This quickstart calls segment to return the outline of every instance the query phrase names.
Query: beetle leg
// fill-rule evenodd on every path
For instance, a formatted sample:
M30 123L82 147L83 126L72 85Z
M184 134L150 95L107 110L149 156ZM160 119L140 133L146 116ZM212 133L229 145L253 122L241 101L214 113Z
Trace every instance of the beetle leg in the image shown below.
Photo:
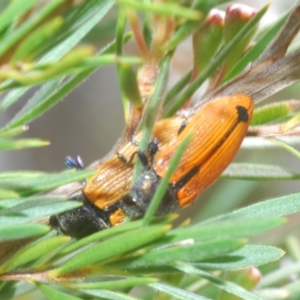
M134 151L136 152L133 152L129 159L121 153L119 152L117 152L117 155L120 160L126 164L131 164L133 161L135 157L138 153L138 151Z
M185 128L188 124L188 118L185 118L181 124L178 130L177 134L179 135Z
M129 159L124 155L118 151L117 154L118 158L123 162L127 164L131 164L133 161L135 157L138 153L137 153L138 151L133 152ZM134 146L138 147L139 145L139 141L135 140L135 136L134 133L131 137L131 142Z
M139 146L139 141L134 139L135 138L135 134L132 134L131 139L132 140L130 140L133 145L137 147Z
M145 168L149 169L152 167L150 166L149 165L149 160L146 154L144 153L146 152L141 151L137 151L137 154L142 164Z

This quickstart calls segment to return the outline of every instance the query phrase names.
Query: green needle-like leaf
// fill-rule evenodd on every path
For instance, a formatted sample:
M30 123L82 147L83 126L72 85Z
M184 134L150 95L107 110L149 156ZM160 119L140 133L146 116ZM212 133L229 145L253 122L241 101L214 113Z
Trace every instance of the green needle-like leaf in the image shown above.
M68 300L81 300L81 298L76 297L64 292L58 290L46 284L38 282L35 282L35 284L42 293L50 300L63 300L61 299Z
M0 187L9 188L18 192L22 195L27 195L47 190L57 187L61 185L77 181L83 180L94 174L94 171L79 171L69 170L61 173L53 174L39 174L30 178L23 178L21 181L20 178L0 178Z
M221 289L227 291L227 292L237 296L241 297L241 299L252 300L263 300L263 299L235 284L231 282L226 281L209 273L200 270L188 264L180 263L181 262L177 263L177 267L183 271L192 275L201 277L208 280L215 285Z
M291 112L299 107L300 103L300 101L296 100L293 100L289 101L285 101L277 102L262 106L255 109L251 123L251 126L262 125L273 122L277 120L285 117Z
M171 231L167 234L169 243L177 242L181 240L190 239L194 239L199 240L211 238L240 237L246 237L258 234L271 229L279 226L285 223L285 219L281 218L262 218L258 219L235 220L231 221L202 224L197 223L191 226L175 229Z
M264 202L257 203L247 207L239 209L233 212L212 218L204 222L205 223L218 221L233 220L244 220L248 218L252 219L255 218L274 217L278 217L300 212L300 193L295 193L297 194L293 194L281 197L263 201Z
M109 281L101 282L81 283L71 283L66 285L69 287L80 289L116 289L132 287L152 283L157 281L157 279L149 277L142 278L138 277L129 277L129 278L118 280Z
M81 291L84 293L101 299L116 300L137 300L139 299L122 293L108 290L98 290L86 289Z
M111 264L109 264L108 268L116 268L119 263L119 268L130 269L138 269L142 268L145 269L154 267L173 266L176 261L197 262L204 260L213 259L235 250L243 246L247 242L243 239L218 239L212 241L193 243L185 245L183 241L182 245L179 243L175 246L162 249L147 253L147 254L125 260Z
M115 236L80 253L66 262L56 270L50 271L49 276L53 278L60 275L94 264L104 261L116 256L121 255L138 248L159 238L163 236L169 228L169 226L163 225L161 226L153 226L140 228L132 231L126 232L121 235ZM118 243L118 247L114 246Z
M57 236L52 238L51 238L26 247L22 249L16 253L14 255L4 262L4 264L0 266L0 273L6 272L15 268L22 265L39 258L57 248L65 243L71 239L65 236Z
M0 138L0 151L9 150L16 149L14 150L28 148L40 147L49 145L49 143L50 142L37 139L22 139L16 140Z
M50 228L47 226L35 224L22 224L20 225L14 225L4 226L0 227L0 241L2 242L15 240L38 236L43 235L50 231Z
M223 172L222 177L226 178L244 180L260 180L258 181L267 180L298 180L300 177L300 172L285 169L282 167L274 165L255 164L247 163L233 163Z
M24 2L23 0L17 0L13 1L10 1L9 5L4 9L0 15L0 32L6 28L15 18L17 18L24 13L33 7L39 1L37 0L28 0Z
M6 36L4 40L1 42L0 47L0 57L4 54L20 40L27 34L54 10L60 5L62 4L63 0L53 0L50 2L41 9L38 14L36 14L31 18L27 21L14 32L10 35Z
M155 289L163 292L177 299L188 300L209 300L209 298L197 295L186 290L185 290L159 282L160 283L153 283L149 284L149 286Z
M136 9L148 12L151 12L163 15L180 17L183 18L194 20L199 20L201 16L201 12L181 6L175 3L168 3L164 2L160 3L149 3L137 0L116 0L117 3L121 5L127 6L133 9Z
M192 264L198 268L211 271L220 270L236 270L263 265L271 262L276 261L284 255L284 251L280 249L274 247L261 245L247 245L243 247L213 261L202 262Z

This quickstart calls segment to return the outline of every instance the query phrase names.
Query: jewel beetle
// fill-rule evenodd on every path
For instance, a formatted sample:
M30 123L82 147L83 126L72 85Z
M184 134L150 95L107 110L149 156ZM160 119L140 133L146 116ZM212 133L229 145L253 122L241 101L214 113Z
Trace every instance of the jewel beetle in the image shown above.
M74 196L71 200L80 201L84 204L77 209L51 217L50 224L60 232L78 238L82 237L103 229L120 224L124 221L124 217L128 215L134 218L139 218L143 216L161 179L165 175L172 156L179 145L187 135L192 133L193 137L169 183L169 186L157 211L157 215L161 215L176 211L192 203L202 190L215 181L233 159L247 131L253 112L253 104L250 97L243 95L235 95L212 100L206 103L186 122L181 117L176 117L159 121L155 127L153 135L158 141L160 147L153 155L153 163L149 166L146 154L139 153L139 157L144 161L145 169L132 186L132 165L120 160L117 154L100 164L95 175L88 179L80 194ZM136 150L136 146L129 142L121 150L122 155L130 158ZM182 127L183 122L187 124Z
M147 167L148 163L144 161L145 169L133 185L129 193L124 196L119 203L122 209L127 214L134 218L139 218L143 216L148 207L158 185L162 177L164 177L173 154L180 144L188 135L192 134L192 139L181 159L181 160L175 172L170 179L168 188L155 215L162 215L167 213L176 211L192 203L200 193L217 179L233 159L237 152L245 136L252 117L254 107L251 98L245 95L235 95L221 98L205 103L198 112L189 119L187 124L175 140L174 138L165 148L155 154L154 162L151 168ZM140 152L141 161L145 160Z

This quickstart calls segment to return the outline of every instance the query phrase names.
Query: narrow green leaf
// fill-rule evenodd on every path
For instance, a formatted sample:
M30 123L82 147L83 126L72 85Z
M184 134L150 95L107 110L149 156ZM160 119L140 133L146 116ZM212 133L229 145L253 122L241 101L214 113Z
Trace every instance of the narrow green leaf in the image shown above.
M3 138L10 138L20 134L28 130L28 126L26 125L22 126L21 126L11 129L12 130L8 130L4 133L1 133L0 131L0 139Z
M257 288L263 288L274 285L286 279L295 274L300 272L300 262L295 262L291 265L285 266L278 269L270 273L263 276L258 285Z
M21 87L23 88L16 88L8 92L3 98L0 102L0 113L9 107L22 97L29 89L29 87L24 87L26 88ZM3 135L6 136L3 133L0 133L2 137ZM0 91L1 89L1 83L0 85Z
M142 2L138 0L116 0L116 2L120 5L128 6L128 8L133 9L137 9L142 11L155 13L168 16L177 17L193 20L199 20L201 16L201 12L182 6L181 6L175 3L152 3Z
M267 180L298 180L300 177L300 171L299 173L295 171L288 170L279 166L273 165L256 164L248 163L233 163L223 172L222 177L224 178L244 180L260 180L258 181Z
M58 236L30 245L20 250L7 260L4 263L0 268L1 273L9 271L27 263L37 259L45 255L59 247L64 244L70 240L70 238L66 236Z
M155 289L163 292L177 299L188 300L208 300L210 299L199 295L197 295L195 294L186 290L180 289L180 288L169 285L162 283L158 282L160 283L153 283L149 284L149 286Z
M37 50L53 36L61 26L63 21L62 17L57 17L53 19L40 26L33 32L27 37L21 43L13 54L11 61L12 64L16 64L20 61L24 62L28 62L34 60L37 55Z
M188 264L178 262L177 264L177 268L188 274L196 276L198 276L207 280L221 289L226 291L241 298L241 299L252 300L263 300L263 299L250 292L246 290L234 283L226 281L209 273L200 270Z
M116 234L128 231L139 228L142 224L142 220L131 222L126 223L121 226L117 226L106 229L107 230L100 231L91 235L76 241L75 241L60 252L60 255L65 255L69 253L74 251L94 242L108 238Z
M94 296L101 299L116 300L138 300L140 299L118 292L116 292L108 290L103 290L105 289L99 290L89 290L83 289L85 290L80 290L84 293L88 295Z
M46 146L50 144L48 141L44 141L39 139L22 139L16 140L0 138L0 151L9 150L17 150L26 148L30 148Z
M110 237L118 233L120 233L135 229L136 229L142 226L143 222L143 220L135 220L137 221L128 222L124 224L121 225L123 226L115 226L102 231L100 231L91 235L76 241L61 251L60 254L64 255L81 248L93 242L105 239L106 238ZM166 216L155 218L155 225L162 224L167 224L174 220L174 218L170 218L170 214Z
M166 236L172 239L168 240L170 242L178 241L192 238L198 240L211 238L240 237L247 237L251 235L255 235L274 228L279 226L285 223L285 219L281 218L262 218L260 219L253 219L239 220L220 222L204 224L198 223L188 227L179 228L171 231Z
M34 119L38 117L42 114L48 109L54 105L69 93L97 69L97 67L90 67L69 79L64 81L61 85L59 80L53 80L45 84L41 88L28 102L17 114L1 131L6 131L12 128L26 124Z
M0 241L3 242L27 238L47 234L50 230L51 229L47 226L36 224L24 224L20 225L16 225L4 226L0 227Z
M14 198L18 198L20 195L14 191L7 189L0 189L0 199L7 199ZM1 207L3 205L1 204L0 204Z
M54 203L47 205L46 205L39 207L35 207L28 209L24 210L20 213L15 215L5 216L1 216L0 221L0 226L12 225L19 224L29 223L41 218L48 217L51 215L55 215L65 211L73 209L78 207L82 205L83 204L77 201L66 201L64 202Z
M274 247L261 245L245 245L245 246L224 256L218 258L213 261L209 261L197 263L192 264L197 268L210 271L222 270L226 271L230 270L234 270L245 269L251 267L255 267L263 265L280 259L284 255L284 251L280 249Z
M61 98L53 100L54 101L49 100L49 95L53 95L51 94L59 88L60 80L56 79L46 83L41 87L38 91L16 115L10 121L5 127L1 129L1 132L5 132L12 129L16 127L22 126L38 116L41 111L45 110L55 104ZM3 102L5 107L7 107L6 101L8 101L10 105L13 101L17 100L21 93L18 93L17 89L14 94L14 90L11 94L7 94L13 98L4 98ZM48 101L44 100L47 99Z
M165 225L157 226L144 227L115 236L96 245L80 253L66 262L61 266L54 270L49 272L49 276L53 278L59 275L66 273L71 272L80 268L89 266L126 253L140 247L157 239L163 236L168 230L169 226ZM116 249L116 244L118 246Z
M282 299L296 300L300 297L298 296L295 297L290 291L289 291L284 287L282 288L273 288L259 289L255 289L255 294L265 300L284 300Z
M116 55L118 56L122 56L123 52L124 35L126 28L126 23L127 19L126 16L126 12L124 9L120 9L117 21L116 32Z
M38 288L45 296L47 299L52 300L82 300L82 299L71 295L68 293L66 293L54 288L51 286L50 285L39 282L34 282L34 283Z
M25 281L19 281L15 286L16 288L13 293L10 293L6 299L5 296L7 296L3 290L2 288L1 291L1 297L3 296L4 299L9 300L13 297L16 299L21 296L22 297L25 295L23 294L28 294L36 290L36 287L29 283Z
M133 258L131 258L111 264L109 264L109 268L112 267L112 268L116 267L120 268L129 269L155 267L172 266L177 261L195 262L204 260L211 259L218 257L242 247L245 243L245 239L224 239L226 238L198 243L194 243L194 241L190 244L187 245L183 243L181 246L179 243L175 246L162 249L158 250Z
M3 210L9 209L14 206L18 204L19 204L19 199L17 198L13 199L7 199L1 200L1 213L3 213Z
M69 53L58 62L54 64L52 63L47 63L32 65L30 69L20 72L13 69L9 69L0 71L0 76L4 78L8 78L14 80L20 85L36 85L43 82L48 81L65 76L73 75L95 66L96 67L100 65L109 64L115 64L117 60L116 57L111 55L94 57L90 56L94 53L94 48L87 46L83 46L75 49ZM132 60L132 58L128 58L126 59ZM14 81L12 84L15 85Z
M296 112L295 115L283 124L282 123L281 128L283 132L287 132L297 126L300 122L300 113L298 112Z
M68 287L78 289L107 289L111 290L128 288L137 286L142 285L144 285L156 282L157 280L156 278L146 277L127 277L129 278L118 280L113 280L102 282L95 282L89 283L91 282L83 283L69 283L65 285Z
M124 34L126 29L127 16L126 11L125 9L120 8L119 11L116 28L116 54L118 57L122 57L123 53ZM129 117L130 111L130 102L126 99L126 95L123 94L121 89L121 94L125 121L127 122ZM119 64L117 67L117 72L119 83L121 80L120 75Z
M295 148L289 144L283 141L276 139L269 139L271 142L275 144L288 151L295 156L300 159L300 151L299 151Z
M290 195L263 201L264 202L257 203L244 208L239 209L233 212L215 217L203 222L203 224L211 222L219 221L232 220L243 220L247 219L273 217L278 217L287 215L295 213L300 211L300 193Z
M288 101L285 101L277 102L262 106L255 109L251 123L251 126L261 125L269 123L275 121L284 117L294 110L299 107L300 103L300 101L296 100L292 100Z
M257 268L253 267L248 267L250 268L244 269L231 271L224 274L223 279L230 282L234 282L236 284L249 291L253 292L257 295L256 291L254 292L254 290L261 277L261 274ZM220 294L220 299L218 300L240 300L240 298L239 297L235 297L231 294L230 294L223 290L224 291L220 291L219 296Z
M296 280L291 283L284 286L284 288L289 294L290 295L292 296L292 299L297 300L300 296L300 280Z
M1 172L0 175L0 181L3 180L7 180L11 179L16 180L21 180L31 178L37 178L40 176L46 175L47 174L43 172L29 171L15 171L11 172Z
M42 195L44 196L36 196L25 198L20 198L15 201L10 201L12 200L5 201L5 200L0 202L0 206L5 207L4 209L0 210L0 216L5 214L21 212L23 210L24 210L40 206L48 205L60 202L62 202L68 200L64 197L60 197L47 195Z
M256 137L246 137L243 142L241 147L244 149L255 149L259 150L259 149L263 150L270 149L278 149L279 147L280 146L276 144L270 139L268 139ZM290 137L284 138L286 137L279 138L283 141L285 141L289 143L289 145L299 145L300 143L300 138L297 136L292 136L294 137Z
M0 45L0 57L4 54L35 27L60 5L62 4L63 0L52 0L52 1L46 4L38 13L34 15L18 28L9 35L4 38Z
M90 1L85 1L78 5L65 16L64 20L63 29L53 42L55 46L49 53L49 48L47 48L47 52L44 56L41 62L46 62L57 61L66 54L82 40L91 30L91 29L103 19L112 7L114 4L114 2L109 0L88 0Z
M13 0L15 1L10 1L8 6L4 9L0 15L0 32L4 30L10 24L21 15L26 12L34 6L39 0L28 0L24 2L23 0Z
M137 80L137 75L136 73L129 64L119 64L118 67L118 75L121 92L122 96L123 94L124 101L130 101L130 102L133 106L137 108L141 108L143 105L138 85Z
M9 188L18 192L23 196L26 196L35 193L51 189L59 186L65 184L78 181L83 180L87 178L95 173L94 171L83 170L83 171L68 170L60 173L46 174L41 174L37 176L34 176L30 178L22 178L22 180L19 178L0 178L0 188Z
M182 91L190 81L192 74L192 69L185 74L185 75L180 78L176 84L174 84L168 92L165 98L164 102L164 106L167 106L178 94L182 92Z

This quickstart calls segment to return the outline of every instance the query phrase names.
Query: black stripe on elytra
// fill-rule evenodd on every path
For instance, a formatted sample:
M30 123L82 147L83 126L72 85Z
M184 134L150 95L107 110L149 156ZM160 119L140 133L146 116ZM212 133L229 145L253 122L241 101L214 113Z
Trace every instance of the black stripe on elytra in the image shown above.
M175 183L173 185L173 189L174 187L175 191L179 191L182 187L186 185L190 179L192 179L193 176L197 174L200 169L200 166L195 166L189 171L179 180Z
M233 127L228 130L228 131L218 144L217 144L207 156L208 157L209 157L215 153L222 145L227 139L241 121L247 123L249 119L249 116L247 110L244 106L238 105L237 107L236 105L237 113L237 120ZM200 166L194 166L191 170L186 173L180 180L173 184L174 190L179 191L184 185L188 183L188 181L192 179L192 177L196 175L200 169Z
M237 106L236 107L238 114L238 122L243 122L247 123L249 119L249 117L247 109L244 107L239 105Z

